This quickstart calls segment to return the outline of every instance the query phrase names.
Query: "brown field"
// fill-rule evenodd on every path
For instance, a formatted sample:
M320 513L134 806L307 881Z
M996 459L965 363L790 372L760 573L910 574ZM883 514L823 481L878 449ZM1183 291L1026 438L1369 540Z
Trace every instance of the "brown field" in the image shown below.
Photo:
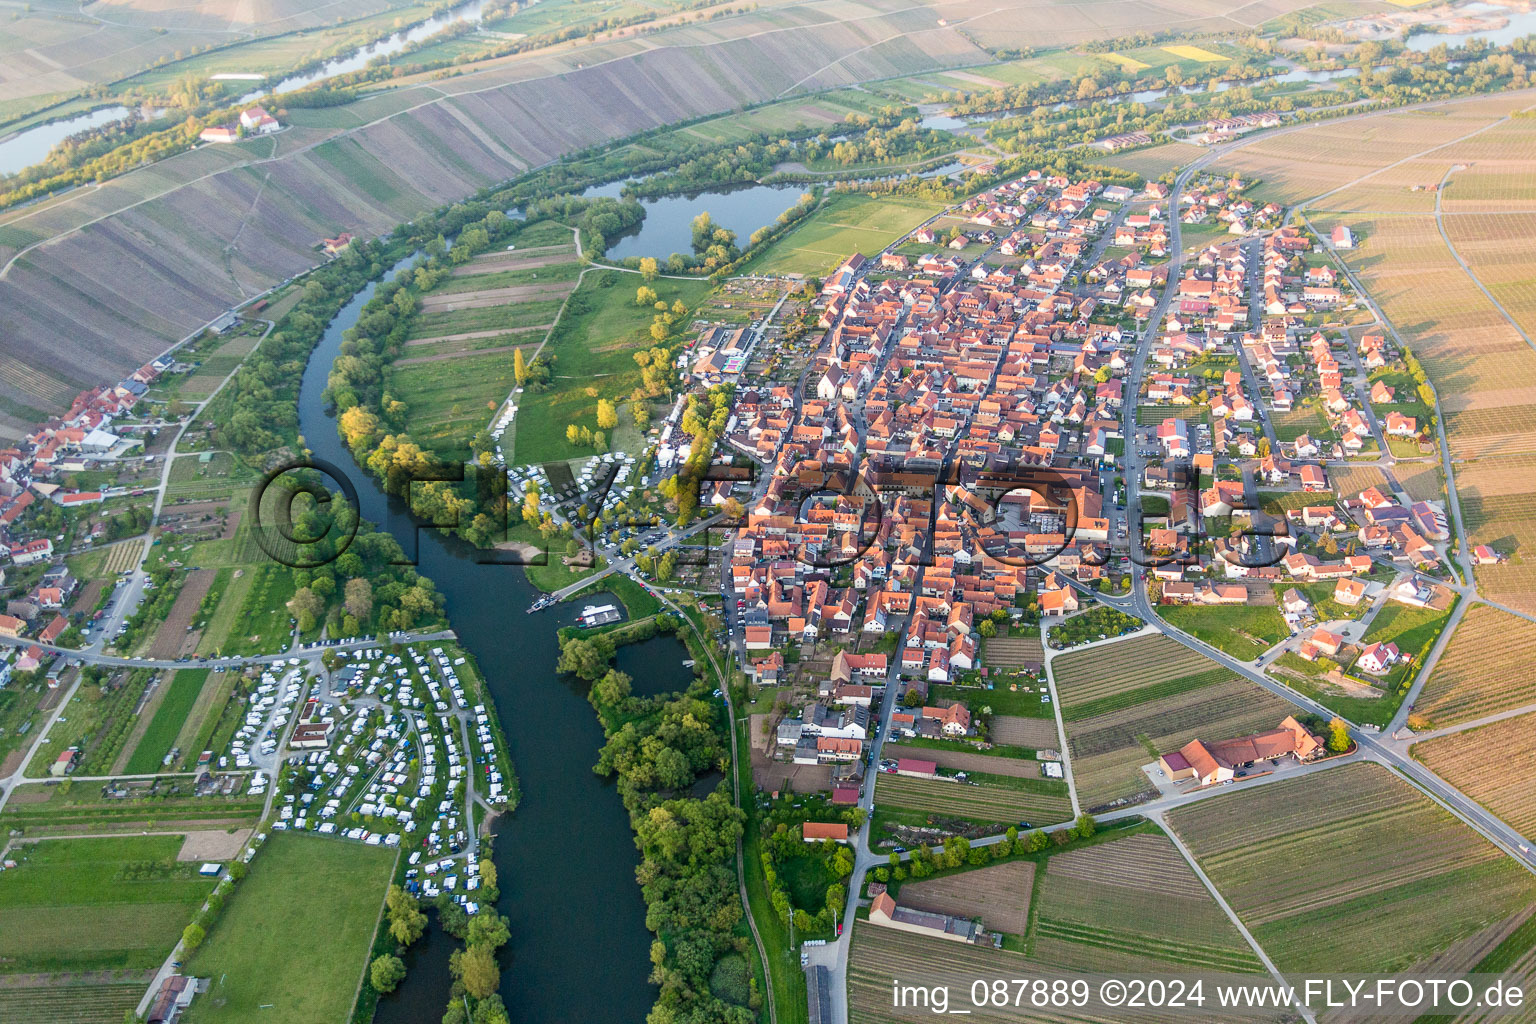
M1530 670L1536 655L1536 624L1483 604L1469 609L1457 627L1413 707L1437 726L1456 724L1536 703L1536 674Z
M1536 455L1480 460L1455 467L1455 481L1465 527L1471 544L1489 544L1508 558L1504 563L1476 567L1475 572L1480 586L1489 597L1522 611L1536 612L1536 519L1530 512L1536 505Z
M1171 841L1159 834L1142 834L1050 857L1040 893L1033 955L1042 961L1070 970L1155 972L1169 962L1211 970L1254 973L1262 969L1257 958Z
M1385 487L1385 476L1379 467L1367 465L1351 465L1349 466L1328 466L1328 475L1335 493L1346 496L1354 496L1372 486Z
M1216 165L1221 171L1242 170L1247 177L1261 179L1259 195L1291 204L1349 186L1352 182L1486 126L1507 114L1521 100L1507 96L1478 97L1414 110L1387 112L1351 120L1316 124L1294 131L1269 135L1227 155ZM1315 203L1320 209L1334 209L1330 198ZM1434 184L1445 169L1443 165L1426 184Z
M1394 475L1409 497L1414 500L1443 500L1445 496L1443 473L1439 464L1434 462L1416 463L1399 462L1394 468Z
M1112 154L1103 158L1100 162L1139 173L1150 180L1156 180L1169 171L1189 163L1203 152L1202 148L1191 144L1174 142L1120 154Z
M1195 738L1225 739L1275 727L1291 710L1290 705L1245 680L1233 680L1194 689L1078 721L1069 722L1067 728L1074 782L1082 807L1090 811L1136 801L1156 792L1140 766L1154 761L1160 753L1177 749Z
M1454 786L1478 802L1526 837L1536 837L1536 715L1526 715L1432 739L1412 746L1413 756Z
M1054 720L1030 717L997 715L991 719L990 737L993 742L1038 750L1045 749L1055 749L1059 744L1059 737Z
M1026 860L1009 862L940 878L906 882L898 892L901 905L969 919L980 918L985 928L1022 936L1028 929L1030 899L1035 873L1035 863Z
M1036 760L992 755L973 752L956 743L954 750L944 750L927 747L910 746L897 743L888 745L882 749L889 752L888 756L900 758L914 758L932 760L940 767L969 772L981 772L1018 778L1041 779L1040 763ZM886 779L881 779L882 788Z
M1202 867L1282 971L1395 972L1406 970L1522 913L1536 895L1536 880L1483 838L1385 768L1362 762L1188 805L1170 812L1169 823L1191 848Z
M217 574L217 570L205 568L190 571L165 620L156 634L148 656L155 660L170 660L195 650L199 636L188 629Z

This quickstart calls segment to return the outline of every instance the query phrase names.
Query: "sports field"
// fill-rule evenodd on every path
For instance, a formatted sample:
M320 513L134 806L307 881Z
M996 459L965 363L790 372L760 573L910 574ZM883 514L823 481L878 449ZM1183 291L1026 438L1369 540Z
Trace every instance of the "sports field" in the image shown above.
M1322 773L1257 787L1195 803L1171 812L1168 821L1193 851L1204 870L1282 971L1401 972L1526 911L1536 894L1536 880L1486 840L1384 768L1372 763L1356 763ZM1438 963L1446 969L1467 968L1481 957L1459 946L1460 964Z
M212 987L199 1001L190 1020L197 1024L242 1024L253 1020L290 1024L344 1020L350 1012L377 924L396 853L392 850L314 836L275 834L266 842L202 946L187 963L190 974L215 980Z

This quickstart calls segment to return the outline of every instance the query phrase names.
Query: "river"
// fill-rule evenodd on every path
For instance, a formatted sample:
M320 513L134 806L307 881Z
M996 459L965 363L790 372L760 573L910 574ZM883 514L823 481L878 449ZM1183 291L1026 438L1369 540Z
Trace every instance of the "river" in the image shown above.
M493 694L522 790L516 813L497 822L495 859L501 888L497 909L508 918L512 939L503 952L501 994L517 1024L606 1024L644 1020L656 993L648 981L650 936L644 925L645 908L634 874L639 860L625 811L613 785L591 771L604 738L597 717L585 699L585 685L556 673L557 627L573 622L580 606L568 604L530 616L524 611L538 595L519 568L479 562L473 549L428 530L417 542L399 501L389 498L354 464L323 405L322 392L346 328L354 323L374 289L371 285L340 310L304 369L300 397L300 428L315 457L342 469L355 487L363 516L391 531L446 597L448 614L463 646L475 656ZM414 957L414 966L399 990L381 1001L376 1019L381 1024L435 1024L445 1008L450 982L446 968L451 943L433 940ZM658 671L675 672L678 687L690 676L669 648L665 657L650 659Z
M281 95L319 83L339 75L364 69L375 59L399 53L410 45L424 40L453 25L463 22L480 22L488 0L474 0L401 30L388 37L359 48L347 55L328 60L317 69L283 78L274 85L266 85L242 97L239 102L247 103L269 94ZM237 68L226 72L238 72Z
M48 122L13 134L0 143L0 176L15 174L44 160L55 146L73 134L103 126L128 116L131 110L125 106L116 105L104 107L74 116Z

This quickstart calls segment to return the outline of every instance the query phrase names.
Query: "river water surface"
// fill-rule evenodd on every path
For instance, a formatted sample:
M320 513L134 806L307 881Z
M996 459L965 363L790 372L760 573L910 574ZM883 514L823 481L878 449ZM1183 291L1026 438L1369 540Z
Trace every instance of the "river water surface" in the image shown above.
M515 813L496 822L495 858L501 891L497 909L508 918L512 939L503 952L501 994L517 1024L607 1024L642 1021L653 1001L643 903L634 873L639 861L625 811L613 785L592 772L604 735L585 697L585 685L556 673L557 627L574 621L581 602L530 615L524 611L538 595L519 567L479 562L473 549L425 530L418 541L398 501L389 498L354 464L323 405L322 392L346 328L352 325L375 288L370 285L337 314L304 371L300 400L300 428L315 457L344 470L356 490L363 516L394 534L407 552L418 551L418 568L446 597L448 615L464 647L476 657L494 697L523 795ZM437 1024L450 991L446 960L454 940L435 935L413 954L411 970L399 990L381 1001L376 1018L382 1024ZM663 655L632 667L676 676L672 687L651 679L637 680L636 690L685 687L690 676L670 647Z

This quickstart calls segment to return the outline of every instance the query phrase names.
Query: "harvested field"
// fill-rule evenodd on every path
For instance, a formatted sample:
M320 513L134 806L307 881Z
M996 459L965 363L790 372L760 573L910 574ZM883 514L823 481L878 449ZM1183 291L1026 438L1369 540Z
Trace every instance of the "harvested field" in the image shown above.
M877 804L934 814L948 815L986 823L1014 824L1021 820L1029 820L1037 824L1065 821L1071 818L1071 805L1062 783L1060 794L1040 792L1007 786L972 784L916 778L888 774L879 776L876 791Z
M1529 714L1436 738L1414 745L1411 749L1413 756L1465 794L1474 799L1527 838L1536 838L1536 714Z
M1175 142L1122 153L1112 154L1103 158L1103 163L1129 170L1154 180L1171 170L1189 163L1204 152L1201 147Z
M1050 666L1065 720L1085 719L1231 678L1230 672L1195 651L1166 636L1159 634L1138 637L1056 657Z
M189 628L217 574L216 569L195 569L189 573L168 614L157 633L148 655L153 660L171 660L196 650L198 638Z
M974 752L957 743L953 750L897 744L886 744L883 749L890 757L925 759L934 761L939 767L969 772L981 772L1024 779L1041 779L1040 763L1035 760ZM881 779L882 790L886 780Z
M1214 798L1171 811L1168 821L1189 846L1209 876L1282 971L1395 972L1406 970L1479 932L1526 910L1536 894L1536 881L1483 838L1386 769L1371 763L1356 763L1319 774L1275 783L1230 796Z
M1399 462L1394 468L1394 475L1409 497L1414 500L1444 501L1445 496L1443 473L1438 463L1423 463L1419 464Z
M1204 686L1066 724L1074 781L1082 808L1091 811L1152 796L1154 788L1140 767L1155 760L1160 753L1177 749L1195 738L1228 739L1275 727L1292 709L1290 705L1245 680L1232 680Z
M1060 741L1054 719L1001 715L997 715L992 718L990 737L993 742L1013 746L1019 746L1037 750L1056 748Z
M1037 631L1031 635L1019 637L995 637L984 639L983 660L986 665L1003 668L1019 668L1027 663L1044 664L1044 647Z
M1536 703L1536 675L1530 668L1536 657L1536 624L1484 604L1468 609L1416 700L1414 711L1427 717L1436 726L1455 724Z
M1261 972L1260 962L1171 841L1159 834L1143 833L1050 857L1040 890L1033 950L1036 959L1070 970L1155 972L1169 962L1205 970L1241 973Z
M1465 527L1471 544L1487 544L1507 557L1503 563L1478 566L1474 571L1481 589L1491 598L1526 613L1536 613L1536 518L1529 514L1536 497L1531 481L1536 477L1536 455L1515 455L1460 464L1455 469L1455 482Z
M1035 863L1024 860L994 865L941 878L907 882L898 890L901 905L968 919L980 918L987 929L1023 936L1028 930L1030 897L1035 875Z
M82 613L88 613L95 608L106 586L106 581L101 579L95 579L85 583L71 604L69 610L71 614Z

